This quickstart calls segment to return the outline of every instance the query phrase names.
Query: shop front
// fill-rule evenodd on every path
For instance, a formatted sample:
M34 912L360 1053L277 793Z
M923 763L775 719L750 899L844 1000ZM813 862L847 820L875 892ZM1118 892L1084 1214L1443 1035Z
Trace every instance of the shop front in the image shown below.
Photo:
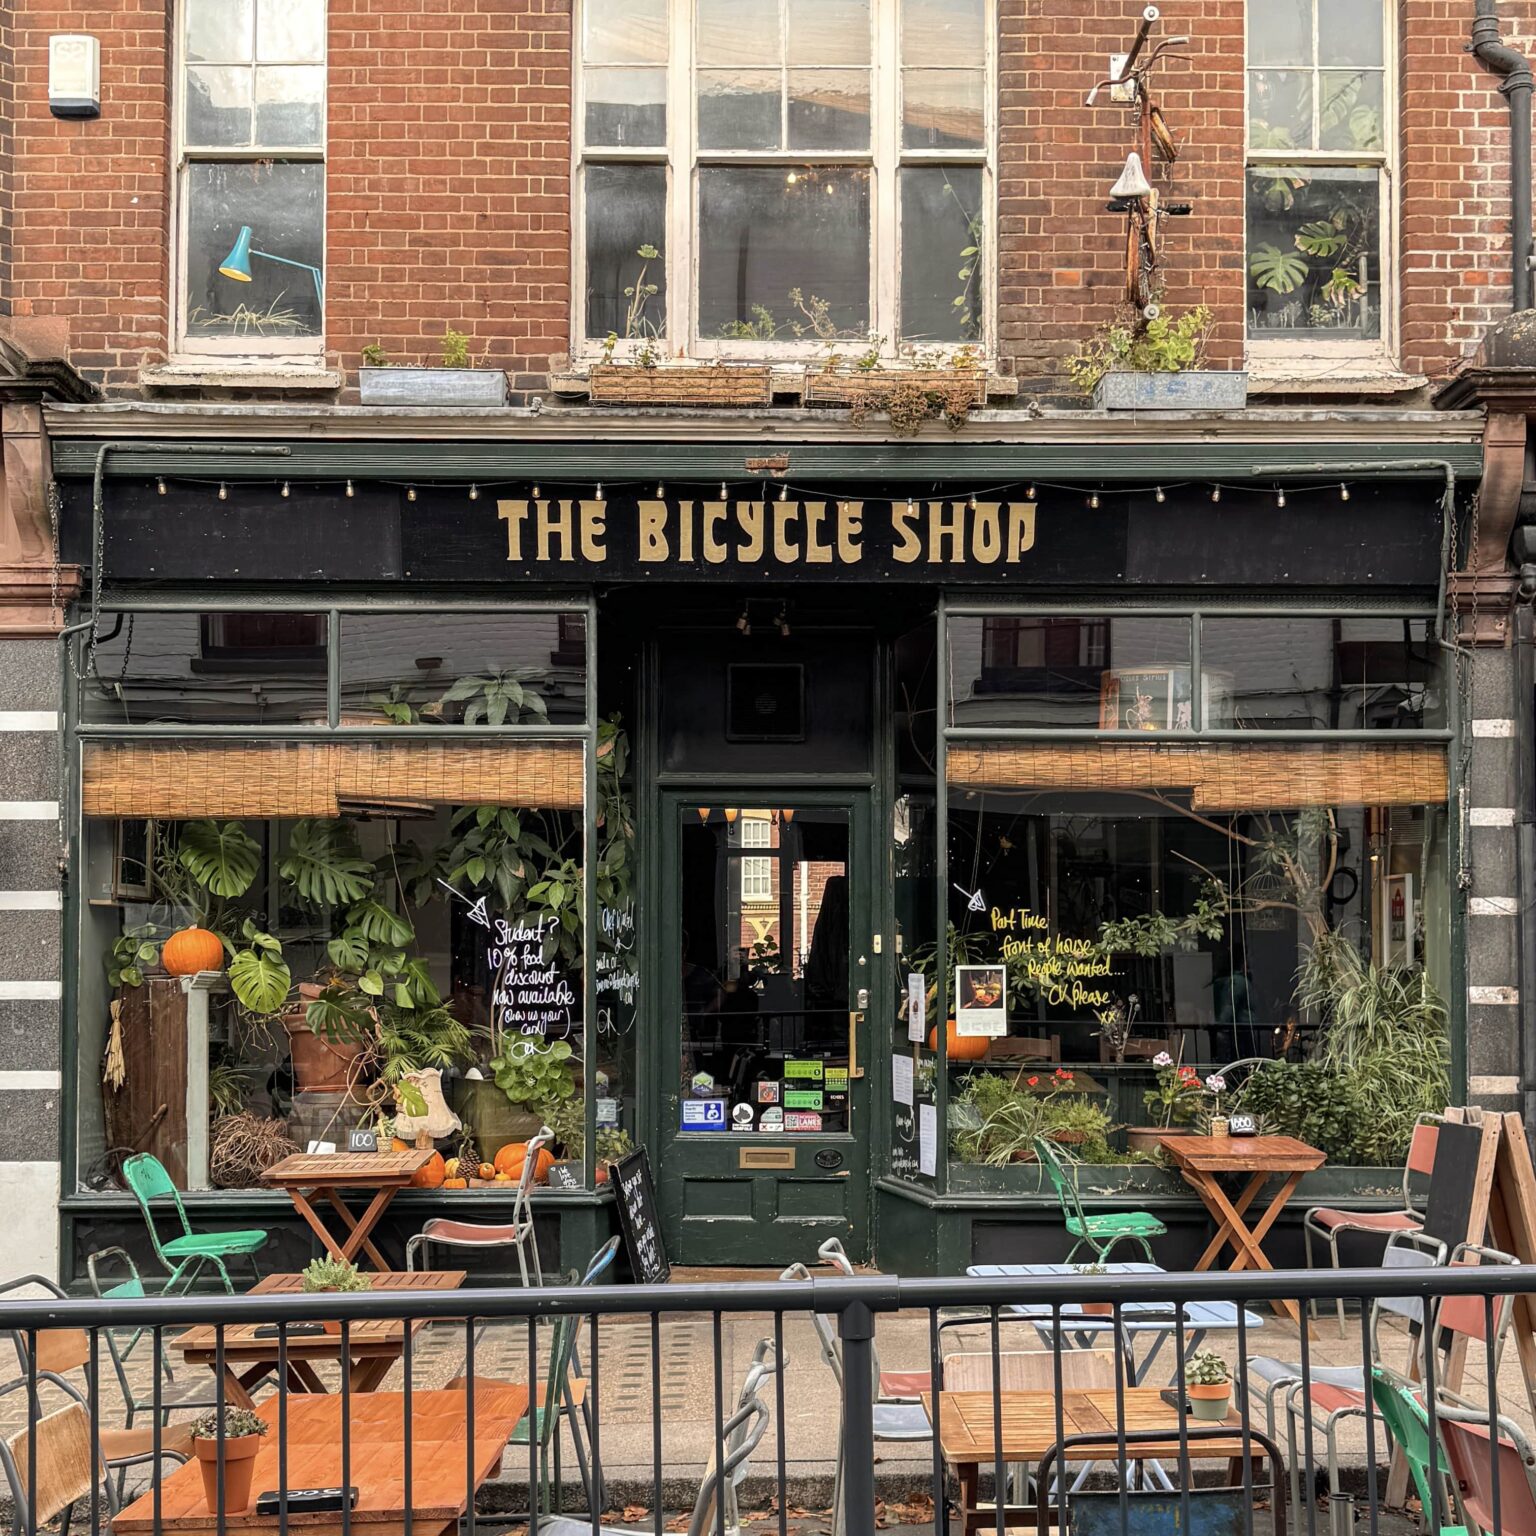
M1442 643L1443 477L1425 459L1477 461L1476 443L1309 445L1284 483L1258 483L1236 458L1182 456L1179 485L1149 484L1146 460L1099 454L1092 483L1029 449L807 447L768 461L749 446L398 444L147 444L109 464L93 507L94 440L55 442L66 552L100 577L70 636L72 878L64 1218L66 1271L111 1242L143 1248L121 1161L153 1150L185 1190L195 1225L266 1225L297 1259L308 1236L259 1173L278 1151L380 1131L434 1071L461 1129L441 1139L442 1179L398 1197L383 1228L387 1246L447 1209L491 1221L511 1205L496 1154L549 1123L563 1172L537 1198L543 1238L567 1267L611 1228L607 1162L644 1146L673 1263L783 1266L837 1236L852 1256L908 1273L1066 1250L1032 1147L1042 1134L1070 1151L1087 1204L1133 1200L1168 1219L1171 1261L1193 1244L1203 1213L1136 1130L1196 1130L1225 1105L1205 1081L1225 1067L1252 1110L1329 1151L1317 1184L1336 1200L1382 1200L1414 1115L1465 1093L1454 817L1463 714L1457 657ZM1391 1021L1396 1059L1337 1024L1365 999Z

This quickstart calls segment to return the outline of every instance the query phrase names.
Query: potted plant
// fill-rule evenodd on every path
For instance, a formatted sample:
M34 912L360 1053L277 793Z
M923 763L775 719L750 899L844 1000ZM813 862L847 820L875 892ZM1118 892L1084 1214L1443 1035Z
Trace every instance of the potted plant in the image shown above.
M1225 1078L1219 1073L1213 1073L1205 1079L1204 1086L1211 1096L1212 1103L1207 1124L1208 1134L1213 1137L1224 1137L1229 1134L1230 1121L1222 1111L1222 1097L1227 1087Z
M1087 1315L1113 1315L1113 1303L1106 1301L1085 1301L1078 1304L1077 1310ZM1081 1263L1073 1265L1075 1272L1086 1280L1102 1277L1108 1274L1107 1266L1101 1263Z
M1218 1423L1226 1418L1230 1407L1231 1381L1227 1363L1219 1354L1209 1350L1197 1350L1191 1357L1186 1366L1186 1395L1192 1417Z
M496 1056L490 1062L495 1092L476 1094L463 1108L482 1147L496 1147L529 1139L543 1126L547 1110L575 1097L576 1087L571 1045L564 1040L546 1041L543 1037L509 1031L502 1036Z
M1201 304L1178 315L1165 311L1148 320L1140 317L1118 319L1101 328L1065 362L1069 378L1085 394L1091 396L1096 410L1237 410L1246 405L1247 372L1205 370L1200 367L1206 333L1211 323L1211 310Z
M218 1410L208 1411L190 1425L193 1453L199 1462L209 1514L219 1514L218 1481L221 1451L224 1471L224 1510L225 1514L242 1513L249 1507L256 1458L262 1439L269 1431L268 1423L251 1409L227 1405L223 1410L223 1439L220 1443L220 1415Z
M616 1127L602 1127L596 1131L595 1147L597 1167L595 1180L599 1184L608 1183L610 1166L628 1157L636 1150L634 1141L628 1132Z
M391 363L381 346L374 344L364 348L359 373L359 391L362 404L451 407L500 407L507 403L507 377L504 370L476 366L469 357L469 335L447 327L442 337L440 366L424 367Z
M327 1256L315 1259L301 1273L301 1291L306 1294L333 1293L355 1293L370 1290L372 1277L360 1270L350 1261ZM339 1335L342 1329L341 1320L325 1319L323 1325L327 1333Z
M1155 1086L1145 1092L1144 1103L1152 1124L1127 1127L1127 1145L1130 1151L1152 1155L1159 1150L1161 1136L1191 1134L1202 1099L1202 1087L1199 1075L1193 1066L1177 1063L1166 1050L1155 1057L1153 1063L1157 1071Z

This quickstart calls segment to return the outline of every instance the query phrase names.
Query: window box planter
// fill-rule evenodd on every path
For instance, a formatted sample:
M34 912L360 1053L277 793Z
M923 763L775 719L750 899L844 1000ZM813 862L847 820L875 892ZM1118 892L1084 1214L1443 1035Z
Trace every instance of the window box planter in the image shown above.
M771 369L765 365L692 365L647 367L639 364L599 363L591 368L589 376L589 398L594 404L683 405L726 407L767 406L771 401Z
M948 398L951 394L968 399L969 405L979 407L986 403L988 386L986 369L980 368L898 369L872 369L811 367L806 370L804 392L805 403L847 406L868 402L879 410L896 388L916 386L926 394Z
M1095 389L1093 399L1095 408L1110 411L1148 410L1238 410L1246 406L1248 374L1244 371L1188 370L1181 372L1129 372L1113 371L1105 374Z
M502 369L418 368L385 366L359 368L359 395L363 404L436 407L501 407L507 403L507 377Z

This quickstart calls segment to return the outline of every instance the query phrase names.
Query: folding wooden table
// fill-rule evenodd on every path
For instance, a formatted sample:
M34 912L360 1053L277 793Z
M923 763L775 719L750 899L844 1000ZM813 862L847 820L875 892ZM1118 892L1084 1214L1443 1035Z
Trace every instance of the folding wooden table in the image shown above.
M340 1513L291 1513L287 1527L310 1536L403 1536L453 1536L476 1490L500 1468L508 1440L527 1410L528 1392L522 1384L475 1381L472 1478L466 1453L466 1400L463 1388L413 1392L411 1400L411 1459L409 1485L406 1480L403 1394L376 1392L349 1399L350 1453L347 1480L359 1490L345 1526ZM279 1519L254 1512L259 1494L280 1489L278 1399L269 1396L257 1410L272 1428L258 1449L249 1509L226 1512L223 1522L207 1508L199 1464L189 1461L164 1479L158 1501L151 1488L111 1521L116 1536L221 1536L228 1532L278 1532ZM342 1403L339 1396L291 1395L287 1401L286 1483L289 1490L342 1486Z
M264 1181L284 1188L299 1212L333 1257L352 1260L364 1250L381 1271L391 1267L368 1236L397 1192L408 1185L415 1173L435 1155L429 1150L410 1150L382 1153L292 1154L263 1173ZM314 1208L315 1196L323 1196L338 1213L348 1232L344 1242L338 1243ZM354 1217L341 1197L344 1192L374 1190L375 1194L360 1219Z
M375 1392L404 1351L406 1340L421 1330L425 1320L383 1319L352 1323L349 1330L346 1366L350 1392ZM258 1335L256 1323L223 1327L223 1358L226 1402L237 1406L254 1407L251 1393L264 1378L277 1372L279 1362L278 1339L273 1335ZM314 1367L340 1361L341 1341L339 1334L294 1334L290 1328L285 1347L290 1392L323 1393L328 1389ZM465 1271L385 1271L371 1276L372 1291L458 1290L467 1276ZM198 1325L175 1336L170 1342L189 1365L218 1369L218 1331L213 1325ZM273 1274L263 1277L248 1295L299 1294L302 1289L300 1274Z
M1216 1137L1185 1134L1159 1137L1163 1150L1200 1197L1218 1228L1193 1269L1207 1271L1227 1245L1233 1249L1231 1273L1250 1268L1273 1270L1261 1247L1263 1240L1294 1193L1303 1175L1323 1165L1327 1155L1303 1142L1284 1136ZM1250 1228L1245 1215L1272 1176L1286 1176L1260 1218ZM1231 1200L1219 1182L1219 1174L1248 1173L1249 1180L1236 1200ZM1301 1314L1295 1299L1281 1298L1270 1301L1277 1312L1283 1311L1300 1326Z

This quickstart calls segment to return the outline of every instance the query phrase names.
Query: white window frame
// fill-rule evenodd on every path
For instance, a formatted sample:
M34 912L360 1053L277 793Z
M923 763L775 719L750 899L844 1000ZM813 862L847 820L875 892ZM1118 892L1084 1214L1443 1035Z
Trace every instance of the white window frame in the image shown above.
M1323 377L1334 369L1365 365L1386 366L1397 356L1399 339L1398 140L1399 117L1396 7L1393 0L1379 0L1383 41L1382 150L1375 152L1313 150L1295 151L1254 150L1248 143L1252 69L1285 67L1250 65L1247 19L1251 6L1265 0L1248 0L1244 8L1244 172L1243 319L1247 360L1277 374L1315 373ZM1247 203L1249 171L1271 165L1327 168L1331 166L1351 167L1372 164L1378 169L1380 246L1380 338L1348 340L1313 337L1301 329L1288 339L1250 333L1247 297L1248 280ZM1313 0L1311 11L1313 30L1313 76L1330 67L1320 58L1317 34L1317 0ZM1322 109L1314 89L1314 115Z
M743 856L738 859L741 902L745 905L767 905L774 902L773 869L777 859L776 854ZM740 826L740 844L741 848L772 849L772 824L767 818L743 817Z
M604 338L586 336L586 249L584 171L589 164L640 163L667 167L667 215L665 223L666 324L662 339L651 344L658 356L794 362L828 355L825 342L708 338L697 335L697 244L698 174L701 164L869 166L871 175L870 336L881 338L879 352L885 362L920 360L966 348L983 360L995 354L997 209L995 168L997 143L996 34L998 0L983 0L983 147L979 150L914 150L901 148L899 0L871 0L873 31L870 73L871 146L868 151L700 151L696 137L694 0L667 0L669 45L666 98L667 140L665 147L615 148L585 145L584 6L576 0L573 30L573 115L571 356L589 362L605 356ZM980 335L974 342L900 342L900 169L924 164L980 168L983 225ZM644 339L619 339L612 350L616 358L634 357L646 347ZM869 343L847 339L835 348L849 358L867 351ZM899 253L882 262L881 252Z
M303 363L324 360L326 317L322 298L319 334L309 337L201 337L187 334L187 277L190 199L186 187L191 165L199 163L240 163L264 161L327 163L328 140L329 60L328 0L310 0L326 13L325 44L319 66L326 71L326 99L321 113L322 131L319 147L188 147L186 133L189 5L178 3L172 92L173 108L174 177L172 187L172 239L169 277L173 322L173 359L204 362L269 364L276 360ZM328 253L328 185L321 190L321 274L326 274ZM317 61L307 60L261 60L263 64L281 67L285 62L310 67Z

